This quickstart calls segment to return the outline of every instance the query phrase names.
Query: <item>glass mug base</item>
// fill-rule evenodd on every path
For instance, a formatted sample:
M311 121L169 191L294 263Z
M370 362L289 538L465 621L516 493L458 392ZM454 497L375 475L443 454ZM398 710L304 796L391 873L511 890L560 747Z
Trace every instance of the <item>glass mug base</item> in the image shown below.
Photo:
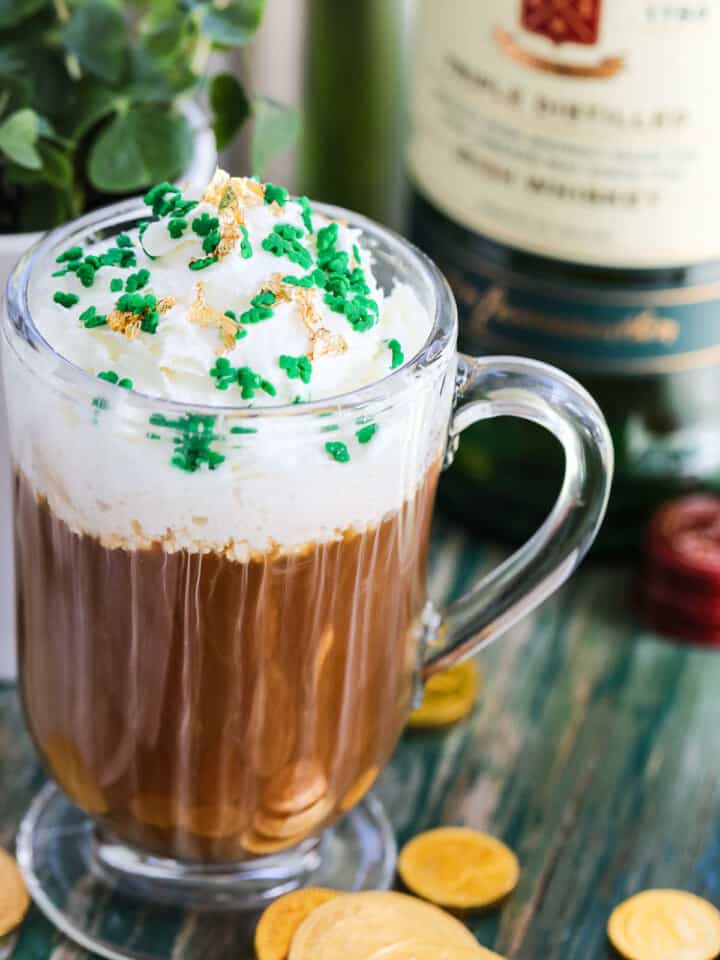
M300 886L321 886L350 891L389 888L394 874L396 847L393 832L380 801L370 793L333 827L284 853L222 867L195 866L141 854L103 834L91 820L50 783L39 793L21 824L17 844L17 857L34 901L51 922L79 945L111 960L157 960L171 956L176 960L190 960L211 955L216 958L251 956L252 935L260 912L269 901Z

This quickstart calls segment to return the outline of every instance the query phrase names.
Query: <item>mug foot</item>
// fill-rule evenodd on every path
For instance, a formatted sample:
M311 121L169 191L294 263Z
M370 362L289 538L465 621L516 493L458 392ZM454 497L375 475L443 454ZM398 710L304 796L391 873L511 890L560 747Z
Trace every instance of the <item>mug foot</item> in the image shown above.
M190 960L211 955L217 960L250 956L252 936L259 913L271 900L298 887L312 885L344 890L385 889L390 886L395 868L396 848L393 832L380 802L370 793L334 827L288 851L237 864L206 868L141 854L103 834L88 817L73 805L53 784L47 784L34 800L19 829L16 854L33 900L54 925L81 946L111 960Z

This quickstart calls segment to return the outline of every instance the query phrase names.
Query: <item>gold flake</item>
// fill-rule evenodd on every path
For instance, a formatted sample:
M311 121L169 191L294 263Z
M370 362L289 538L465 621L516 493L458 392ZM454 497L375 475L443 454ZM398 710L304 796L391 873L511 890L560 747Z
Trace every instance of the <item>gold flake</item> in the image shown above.
M195 286L196 297L188 312L188 316L191 322L203 327L218 327L222 336L223 346L222 352L232 350L236 343L236 337L238 326L235 321L207 303L205 296L205 286L204 282L197 282Z
M347 343L343 337L339 334L333 333L325 327L321 327L311 332L311 349L308 355L309 359L315 360L323 356L339 355L347 351L348 347Z
M175 306L177 301L173 296L167 296L162 298L158 301L156 309L157 309L158 313L163 314L167 312Z
M138 315L129 311L122 311L116 310L107 315L107 323L111 330L124 334L128 340L132 340L139 336L142 320Z

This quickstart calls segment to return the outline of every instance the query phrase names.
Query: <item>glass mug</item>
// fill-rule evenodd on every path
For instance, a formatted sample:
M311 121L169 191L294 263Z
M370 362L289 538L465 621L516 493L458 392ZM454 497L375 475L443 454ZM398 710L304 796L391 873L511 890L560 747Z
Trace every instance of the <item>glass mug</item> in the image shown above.
M37 332L30 307L34 276L51 273L56 255L68 247L93 243L136 225L147 209L133 200L96 212L51 233L21 261L9 281L2 350L15 479L20 684L26 719L38 750L62 792L49 786L36 801L21 830L19 855L36 900L68 932L97 951L97 941L82 940L52 871L81 859L88 870L147 898L192 906L257 903L310 878L352 887L388 884L393 844L382 810L368 792L387 763L425 678L471 655L547 597L571 573L592 542L606 508L613 450L602 415L589 395L569 377L547 365L513 357L468 358L456 352L457 319L453 296L435 265L403 239L358 215L318 204L316 210L361 228L382 288L409 283L434 323L422 352L382 380L347 395L300 405L266 408L207 407L155 399L104 383L63 360ZM555 508L531 540L441 613L427 602L425 582L429 532L437 479L465 426L495 416L519 416L549 428L565 448L566 473ZM330 843L317 840L342 817Z

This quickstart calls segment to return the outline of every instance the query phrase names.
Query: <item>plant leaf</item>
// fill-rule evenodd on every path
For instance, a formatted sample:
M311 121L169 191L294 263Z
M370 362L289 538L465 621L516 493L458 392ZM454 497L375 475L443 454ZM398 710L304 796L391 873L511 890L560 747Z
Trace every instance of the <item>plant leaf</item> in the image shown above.
M38 170L43 163L36 147L39 131L38 116L33 109L23 108L12 113L0 126L0 150L9 158L21 167Z
M250 113L250 103L242 86L234 75L227 73L222 73L213 77L210 85L209 94L210 103L212 110L212 124L218 150L222 149L230 143Z
M127 28L124 16L118 6L108 0L88 0L75 8L71 17L63 31L63 40L66 50L76 56L83 67L95 76L111 84L115 84L120 81L125 67L126 51L129 41Z
M156 182L177 177L189 162L192 150L192 133L186 120L180 113L155 106L143 105L118 114L100 132L90 150L87 166L89 179L95 188L107 193L126 193L139 190Z
M251 172L262 180L268 161L273 157L289 150L297 139L300 129L300 115L295 109L264 98L258 98L253 102L254 124L251 143Z
M246 44L258 29L262 18L264 7L264 0L232 0L228 3L221 0L213 0L205 5L206 11L201 23L202 29L213 42L225 46L240 46Z
M34 14L45 6L46 0L0 0L0 28L5 28L13 26L21 22Z
M16 166L11 168L8 177L12 182L28 186L35 184L44 183L62 192L66 191L73 182L73 170L71 158L68 152L61 147L48 143L39 142L37 148L41 165L36 169L29 169Z

